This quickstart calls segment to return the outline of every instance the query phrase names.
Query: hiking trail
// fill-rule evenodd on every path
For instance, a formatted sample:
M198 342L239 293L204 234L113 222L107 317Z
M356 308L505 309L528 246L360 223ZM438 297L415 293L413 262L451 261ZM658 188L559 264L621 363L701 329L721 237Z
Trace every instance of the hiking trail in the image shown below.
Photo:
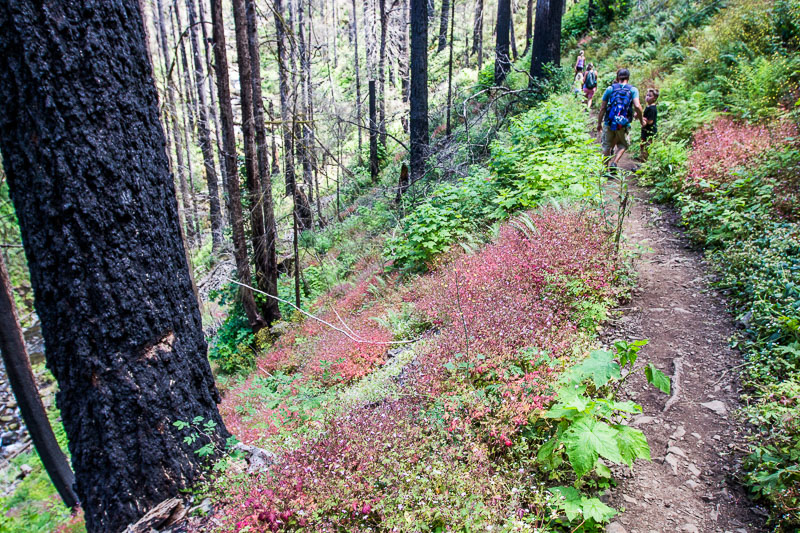
M763 531L766 512L756 508L733 478L740 457L745 450L743 422L736 417L741 392L736 369L742 362L742 355L728 346L735 331L733 320L726 311L724 299L710 287L711 277L701 253L691 248L689 241L679 228L679 216L672 208L651 204L647 191L630 184L632 208L624 223L623 234L629 246L642 252L634 262L638 283L621 317L611 323L603 334L604 341L610 344L617 339L648 339L650 343L641 351L641 360L651 362L672 378L671 395L667 396L650 387L640 373L627 382L623 395L642 405L644 413L633 418L632 425L644 431L651 448L652 462L636 462L633 471L620 467L615 471L619 484L611 493L610 505L625 510L606 530L615 533L687 532L752 533ZM620 167L630 171L634 165L627 153L620 162Z

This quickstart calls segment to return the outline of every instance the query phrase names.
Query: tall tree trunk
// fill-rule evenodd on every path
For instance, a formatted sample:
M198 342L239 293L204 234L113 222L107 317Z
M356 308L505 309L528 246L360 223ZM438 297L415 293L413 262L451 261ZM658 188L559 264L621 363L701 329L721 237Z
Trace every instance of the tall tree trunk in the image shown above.
M254 0L245 0L247 31L247 46L250 62L252 90L252 99L258 175L260 179L260 190L254 192L260 195L260 203L253 205L262 209L263 234L259 237L263 251L261 255L264 262L261 266L256 268L258 287L263 292L277 297L277 257L276 253L277 233L272 194L272 183L269 165L268 149L264 119L264 110L262 93L256 10ZM277 300L273 298L265 298L261 306L262 315L269 324L281 318ZM255 257L260 257L256 252Z
M210 98L210 113L214 131L218 160L219 158L220 173L222 177L223 188L222 195L226 194L227 188L227 174L224 166L225 162L222 151L219 122L217 116L217 105L214 85L213 66L211 58L212 53L211 49L210 40L208 36L206 27L205 0L197 0L199 8L199 14L201 21L200 28L201 26L206 65L207 77L207 85ZM225 219L229 224L230 214L226 211L226 215Z
M409 60L408 37L408 0L401 0L401 11L400 54L399 52L400 60L398 68L401 79L401 85L402 99L403 103L409 102Z
M531 42L533 34L533 20L534 0L527 0L526 21L526 43L524 51L522 55L524 56L529 50L531 46Z
M238 277L241 283L248 285L252 282L243 218L236 148L233 113L230 92L228 66L222 9L222 0L211 0L211 7L216 75L220 109L220 122L223 145L224 168L227 174L228 198L228 210L230 214L234 254ZM239 294L250 328L256 331L266 326L266 321L259 313L252 290L240 285Z
M313 93L313 79L311 69L312 34L313 24L313 9L312 0L308 0L307 31L306 41L307 47L305 62L306 94L306 113L307 117L306 128L307 137L305 138L306 146L306 152L313 174L311 178L315 191L316 202L319 226L323 227L324 223L321 211L321 200L319 194L318 173L316 152L315 145L315 131Z
M180 50L182 60L179 65L176 57L175 65L178 76L180 90L178 94L184 97L183 105L184 112L182 116L183 122L182 129L188 177L189 193L195 225L192 233L195 237L195 246L199 247L202 243L202 233L198 211L194 182L193 166L191 159L191 145L190 138L194 139L195 127L194 109L195 105L192 92L192 86L184 43L180 37L182 24L177 0L173 1L173 11L175 18L172 28L172 35L176 48ZM180 76L182 66L183 77Z
M253 251L256 278L259 289L265 292L270 285L271 275L276 275L277 267L273 273L269 272L268 246L264 217L259 159L255 135L254 103L252 63L250 55L248 35L248 23L245 5L245 0L232 0L240 87L242 124L247 182L250 199L251 243ZM271 306L264 305L262 309L262 317L269 323L281 315L272 316L264 311L272 311ZM277 312L277 305L273 308Z
M373 182L377 181L379 171L378 156L378 128L376 114L376 93L375 80L369 80L368 84L369 104L369 149L370 157L369 162L370 174Z
M190 197L186 174L186 168L183 162L183 155L184 149L179 131L180 127L177 116L176 97L176 91L174 82L169 70L169 47L167 41L167 35L163 13L163 8L161 0L156 0L155 8L157 13L159 40L164 66L165 81L167 96L166 114L168 115L171 126L172 135L176 161L176 167L175 172L178 177L181 196L186 233L186 237L189 243L195 243L196 226L190 203Z
M157 96L146 52L138 1L112 2L89 0L79 3L61 3L43 11L38 2L22 1L0 5L0 144L12 199L19 221L46 348L47 364L58 382L57 404L61 410L76 478L76 485L89 532L118 532L155 505L193 484L205 470L205 462L172 423L200 418L216 423L212 442L222 448L229 434L216 407L220 400L206 355L207 349L181 237L174 189L165 151L165 137L158 119Z
M475 5L473 29L473 46L472 53L474 54L479 52L482 45L483 21L483 12L484 0L475 0ZM479 63L481 60L480 55L479 57Z
M300 81L299 86L300 94L299 103L301 110L300 120L297 124L300 132L300 141L298 153L303 169L303 176L309 202L313 202L313 170L311 161L309 113L310 105L308 87L311 82L310 75L309 47L306 43L305 26L305 11L304 0L298 0L297 10L298 20L297 38L298 44L298 52L300 67Z
M284 170L287 193L293 195L293 210L299 222L303 228L311 228L311 211L308 200L300 188L296 186L296 178L294 162L293 128L290 113L289 91L290 91L289 73L286 66L287 56L285 37L287 29L283 15L282 0L273 0L273 10L276 27L276 46L279 68L279 84L281 111L281 118L283 129L284 161Z
M73 508L79 503L73 488L75 479L65 456L57 442L39 394L31 367L18 317L8 273L3 259L0 254L0 351L7 376L29 434L47 472L62 500L66 506Z
M362 164L362 155L363 151L362 142L362 125L361 102L361 91L358 44L358 32L357 15L356 0L352 0L352 21L354 49L354 68L356 87L356 118L358 138L358 150L359 164Z
M447 39L448 19L450 11L450 6L451 0L442 0L440 18L440 25L438 39L437 53L445 49L447 45ZM455 0L452 0L454 5Z
M271 147L272 159L271 157L272 164L271 171L272 175L276 175L280 173L280 169L278 161L278 153L275 131L275 119L274 106L272 100L270 100L268 106L268 117L270 124L270 131Z
M593 29L593 22L595 7L593 0L588 0L587 13L587 27L589 30ZM529 2L531 1L533 0L529 0Z
M545 65L550 64L560 67L560 50L561 24L564 0L537 0L537 4L532 49L532 56L530 73L531 77L530 87L533 87L536 79L542 79L546 77Z
M498 0L497 22L496 29L495 65L494 72L494 84L498 86L502 85L510 68L509 45L511 10L511 0Z
M515 62L518 57L515 34L514 23L514 16L513 1L510 15L509 28L510 38L511 52L511 56Z
M452 21L450 35L449 57L448 68L448 89L447 104L446 127L446 135L449 137L452 131L451 126L452 91L453 63L454 34L455 18L455 0L452 0L452 10L451 17Z
M379 51L378 74L379 91L378 96L379 139L385 151L387 140L385 104L385 69L387 41L387 30L388 22L385 5L386 0L378 0L380 23L380 46Z
M429 138L428 123L428 89L427 85L428 51L428 5L427 0L410 0L411 35L410 74L411 78L410 89L410 182L415 182L423 177L425 172L425 163L428 153Z
M213 152L213 147L209 130L208 109L205 92L202 81L204 76L203 64L198 39L197 19L193 0L186 0L186 6L188 14L189 26L195 73L195 80L196 92L198 97L197 122L199 142L204 162L209 201L209 210L212 238L212 251L217 252L223 247L222 222L222 215L219 198L218 183Z

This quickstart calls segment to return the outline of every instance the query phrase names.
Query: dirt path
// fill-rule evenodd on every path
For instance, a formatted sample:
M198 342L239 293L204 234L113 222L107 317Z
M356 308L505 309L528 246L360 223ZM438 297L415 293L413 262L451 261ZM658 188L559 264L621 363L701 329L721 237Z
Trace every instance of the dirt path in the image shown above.
M633 423L644 431L650 444L653 462L639 462L631 475L630 470L618 471L619 487L612 492L611 504L626 511L607 530L615 533L690 532L751 533L765 530L761 511L755 508L731 478L743 449L742 425L734 417L740 390L733 367L741 363L742 355L729 347L728 340L736 329L721 297L709 287L709 275L701 254L692 250L676 224L677 216L673 210L651 204L646 191L633 187L634 204L623 229L628 244L643 251L636 264L639 280L633 299L604 337L609 342L618 339L650 339L640 358L652 362L673 378L672 397L655 392L638 375L631 379L625 394L643 406L644 414L636 417ZM626 158L621 166L630 169L634 164Z

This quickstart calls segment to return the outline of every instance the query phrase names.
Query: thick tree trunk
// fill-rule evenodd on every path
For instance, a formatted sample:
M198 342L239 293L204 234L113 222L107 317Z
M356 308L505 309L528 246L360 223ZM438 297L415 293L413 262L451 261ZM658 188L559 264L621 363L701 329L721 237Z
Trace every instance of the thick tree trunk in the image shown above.
M373 182L377 181L379 171L378 154L378 128L376 114L376 89L374 80L369 80L368 84L369 104L369 149L370 157L369 162L370 174Z
M258 175L260 179L260 207L262 211L263 232L260 239L263 250L261 257L264 262L260 268L256 268L258 288L269 295L277 296L277 258L276 253L277 233L272 194L272 184L264 119L264 110L262 93L256 10L254 0L246 0L247 46L250 59L254 124ZM265 297L261 306L262 315L269 324L281 318L277 300ZM254 257L259 258L257 252Z
M440 25L438 39L437 53L443 51L447 45L447 32L451 0L442 0L440 16ZM455 1L456 0L452 0L454 5Z
M545 65L550 64L554 66L560 66L560 55L561 21L562 17L564 0L537 0L537 6L535 20L535 26L533 38L531 68L530 72L531 78L530 86L534 87L534 80L546 78Z
M268 257L270 248L266 234L262 193L259 159L256 141L254 111L253 77L248 35L248 23L245 5L245 0L232 0L240 87L242 124L247 182L250 202L251 239L257 284L259 289L270 294L277 294L276 281L275 277L275 287L271 287L271 278L277 274L277 265L275 260L275 268L271 273L269 267L270 261ZM262 306L262 316L268 324L280 316L276 305L266 305ZM272 293L264 289L274 289Z
M409 60L408 37L408 0L401 0L400 31L400 50L399 54L400 58L398 68L401 81L401 90L403 103L407 103L409 99Z
M529 50L531 46L531 42L533 34L533 20L534 0L527 0L526 21L526 43L524 51L522 55L524 56Z
M313 202L314 191L313 184L313 171L311 159L310 132L310 104L308 88L311 83L310 72L309 48L306 44L305 21L305 11L304 0L298 0L298 26L297 35L300 70L300 83L299 83L301 115L298 124L300 141L298 153L303 169L303 179L309 202Z
M385 102L385 69L387 41L387 17L385 5L386 0L378 0L380 23L380 46L379 51L378 74L379 91L378 95L379 141L385 150L387 140Z
M47 365L58 381L57 403L63 418L76 477L76 485L89 532L116 532L145 513L147 509L193 484L204 470L205 462L172 423L200 417L217 425L212 435L214 444L223 447L228 434L215 404L220 400L206 356L207 349L181 238L175 194L165 151L165 138L158 119L157 98L144 42L138 1L114 2L87 0L81 3L52 4L45 10L35 1L0 4L0 143L10 191L19 220L46 348Z
M241 283L248 285L252 282L243 220L233 115L230 93L228 67L221 0L211 0L211 14L212 18L216 77L220 109L220 122L223 145L224 167L227 173L228 199L228 210L230 214L233 245L238 277ZM256 331L266 326L266 322L260 314L256 305L253 293L249 288L240 286L239 295L251 329Z
M204 75L203 66L198 38L197 19L193 0L186 0L195 74L195 80L196 92L198 97L197 122L199 142L204 162L206 181L208 189L209 205L212 239L212 251L217 252L223 247L222 222L222 215L219 198L218 181L216 172L208 118L208 108L205 91L202 82Z
M423 177L425 172L425 162L428 155L429 136L428 125L428 94L427 79L428 57L428 5L427 0L410 0L411 35L410 72L411 79L410 87L410 180L415 182Z
M276 51L279 70L279 85L280 107L283 136L285 195L292 195L295 189L295 172L293 155L294 151L289 99L290 88L287 67L287 56L285 36L286 31L282 5L282 0L274 0L274 16L276 27Z
M511 52L511 56L515 62L518 57L515 34L514 23L514 15L513 4L512 9L510 15L509 28L510 38Z
M496 31L495 65L494 72L494 84L498 86L502 85L510 69L509 44L511 9L511 0L498 0L498 5Z
M46 470L65 505L73 509L79 502L73 490L75 479L65 456L57 442L41 400L30 364L12 293L11 283L2 256L0 256L0 351L7 376L29 434Z
M356 118L358 138L358 150L359 164L361 164L363 151L362 142L362 125L361 102L361 92L359 60L358 43L358 32L357 15L356 0L352 0L352 18L354 50L354 68L356 87L356 100L355 104L356 112Z

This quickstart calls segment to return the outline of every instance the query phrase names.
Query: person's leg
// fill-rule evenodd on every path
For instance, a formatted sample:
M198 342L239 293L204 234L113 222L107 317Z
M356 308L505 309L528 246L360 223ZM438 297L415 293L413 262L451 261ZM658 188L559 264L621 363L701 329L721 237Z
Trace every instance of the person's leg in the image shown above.
M629 147L630 143L629 135L629 131L625 129L616 130L615 143L618 149L617 153L613 160L613 164L617 165L622 157Z
M609 129L608 125L604 123L602 128L601 141L602 149L604 157L604 162L606 166L608 166L612 156L615 145L613 137L614 132Z
M649 154L649 147L652 142L652 136L643 136L641 139L640 146L641 150L640 151L640 159L642 162L646 162Z

